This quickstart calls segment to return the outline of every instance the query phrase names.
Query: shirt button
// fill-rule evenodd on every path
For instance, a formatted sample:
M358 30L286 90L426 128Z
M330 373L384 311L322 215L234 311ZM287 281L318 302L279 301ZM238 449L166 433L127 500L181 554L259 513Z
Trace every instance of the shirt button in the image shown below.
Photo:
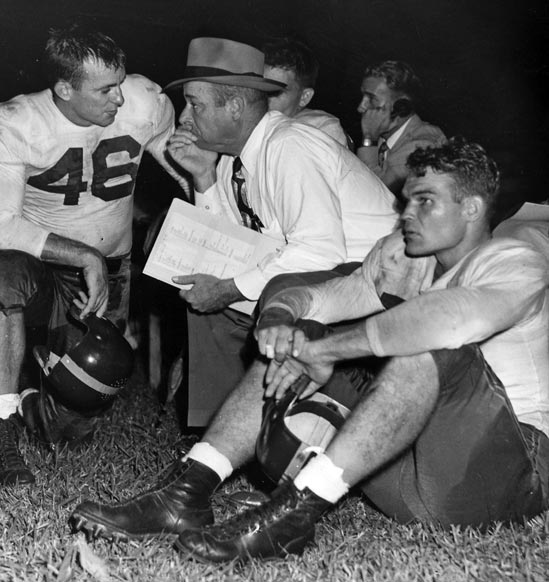
M205 208L206 210L210 210L210 206L206 205Z

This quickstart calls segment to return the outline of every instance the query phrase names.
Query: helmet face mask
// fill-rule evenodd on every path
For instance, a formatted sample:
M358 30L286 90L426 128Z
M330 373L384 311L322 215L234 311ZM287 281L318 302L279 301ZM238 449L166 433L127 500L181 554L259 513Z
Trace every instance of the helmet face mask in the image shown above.
M298 400L293 391L289 391L278 401L271 399L265 404L262 424L256 444L256 455L266 475L275 483L288 479L293 479L312 456L324 451L329 443L343 424L350 411L344 406L322 392L317 392L306 399Z
M110 406L118 393L126 384L133 370L134 357L133 350L118 328L106 318L99 318L93 313L80 322L87 326L87 331L80 341L60 357L43 346L35 346L33 353L43 372L45 389L54 399L65 407L90 417L100 414Z

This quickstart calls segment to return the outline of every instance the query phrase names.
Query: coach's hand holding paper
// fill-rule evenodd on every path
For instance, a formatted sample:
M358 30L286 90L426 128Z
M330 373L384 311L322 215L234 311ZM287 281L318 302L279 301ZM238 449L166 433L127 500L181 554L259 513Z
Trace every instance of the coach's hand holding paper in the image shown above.
M179 293L180 297L186 301L194 310L203 313L209 313L221 310L233 303L237 301L245 300L245 298L235 285L234 279L220 279L212 275L198 274L176 276L172 277L172 281L178 285L190 285L189 289L181 289Z

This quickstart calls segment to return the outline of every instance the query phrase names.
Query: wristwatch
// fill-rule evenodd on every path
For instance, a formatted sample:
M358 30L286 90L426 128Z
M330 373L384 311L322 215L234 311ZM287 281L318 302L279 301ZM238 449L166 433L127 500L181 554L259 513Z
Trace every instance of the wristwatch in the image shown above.
M362 141L362 146L368 147L377 145L372 138L368 137L364 137Z

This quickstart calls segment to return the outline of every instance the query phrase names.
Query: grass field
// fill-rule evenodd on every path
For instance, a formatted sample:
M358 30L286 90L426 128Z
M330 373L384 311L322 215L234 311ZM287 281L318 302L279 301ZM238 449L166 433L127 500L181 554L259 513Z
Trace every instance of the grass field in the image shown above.
M315 544L299 556L265 562L256 561L243 565L208 566L187 560L174 552L170 538L152 539L144 542L112 543L103 540L87 541L83 534L73 535L67 525L71 510L83 497L112 502L122 500L152 484L180 450L189 444L189 438L181 436L174 411L170 410L159 421L157 397L144 383L138 372L130 386L103 420L96 441L86 449L50 451L38 448L24 437L20 445L38 481L33 487L0 489L0 582L139 581L171 582L180 581L332 581L516 581L541 582L549 579L549 515L542 516L528 525L509 528L495 526L485 534L469 529L447 531L419 524L399 526L369 508L358 494L349 496L338 508L325 516L318 526ZM216 519L233 513L237 510L229 502L229 495L236 490L252 486L243 472L230 480L214 497Z

